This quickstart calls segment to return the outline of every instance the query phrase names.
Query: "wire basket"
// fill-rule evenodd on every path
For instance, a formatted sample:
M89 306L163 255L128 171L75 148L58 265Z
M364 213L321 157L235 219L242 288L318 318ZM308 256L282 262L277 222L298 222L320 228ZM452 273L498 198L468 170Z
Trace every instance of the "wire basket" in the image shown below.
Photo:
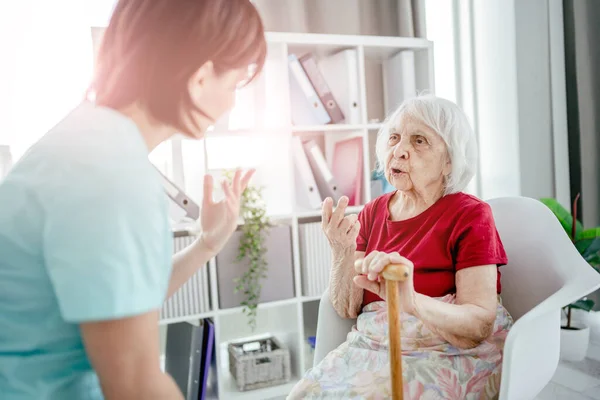
M291 377L290 362L290 354L288 349L272 336L267 338L256 340L251 340L244 342L231 343L228 345L229 357L229 369L235 380L240 391L244 391L257 389L279 385L289 382Z

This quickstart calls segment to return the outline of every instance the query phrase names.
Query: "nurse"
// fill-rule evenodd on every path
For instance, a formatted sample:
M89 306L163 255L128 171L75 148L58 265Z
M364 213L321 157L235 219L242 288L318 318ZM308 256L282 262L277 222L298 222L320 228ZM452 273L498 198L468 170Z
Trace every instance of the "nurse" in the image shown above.
M87 99L70 112L20 159L0 186L0 398L5 399L183 399L174 381L159 370L158 315L163 302L223 247L236 228L241 194L253 172L237 172L231 184L223 184L225 199L215 203L212 198L213 181L207 175L200 222L203 232L192 246L172 258L172 238L168 221L168 203L156 171L148 160L148 152L178 132L198 140L221 115L233 106L236 90L260 73L265 59L266 45L261 17L249 0L118 0L99 51L95 76Z

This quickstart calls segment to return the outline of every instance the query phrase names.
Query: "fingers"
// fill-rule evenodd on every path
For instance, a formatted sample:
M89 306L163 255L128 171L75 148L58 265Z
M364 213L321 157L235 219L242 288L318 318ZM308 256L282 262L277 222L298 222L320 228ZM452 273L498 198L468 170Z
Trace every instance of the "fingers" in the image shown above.
M241 170L237 169L234 174L234 176L231 183L232 191L235 195L239 197L241 194L240 186L241 186L240 182L241 178Z
M361 225L359 221L357 220L352 226L348 234L352 239L355 243L358 236L360 229Z
M332 212L333 203L332 199L328 197L324 201L322 207L322 227L325 229L329 224L331 218Z
M374 258L369 265L366 272L369 280L376 280L381 272L390 262L390 258L389 254L380 252Z
M358 217L356 214L352 214L343 218L342 222L339 225L339 230L345 234L347 234L352 227L355 222L357 221Z
M389 254L389 263L398 264L403 264L408 266L409 268L413 269L414 265L411 261L406 258L402 256L397 252L393 252Z
M411 270L415 267L412 262L404 257L400 256L397 252L389 253L375 251L371 251L364 259L357 259L354 264L355 270L358 274L366 275L366 279L373 281L377 281L382 270L390 264L403 264L408 266Z
M242 171L239 169L235 171L235 172L230 184L227 186L232 190L226 192L224 186L224 192L227 198L233 195L237 198L240 198L242 194L247 187L250 180L256 171L255 169L251 169L247 171L242 176Z
M233 190L229 183L224 179L221 183L225 199L228 199L233 196Z
M213 179L212 175L208 174L207 173L204 177L203 201L203 205L205 205L209 206L213 204Z
M366 255L367 256L362 259L357 259L355 262L355 271L360 274L367 274L368 272L369 266L374 258L380 253L377 251L373 251Z
M247 187L249 182L255 173L256 171L255 169L251 169L246 172L241 180L240 187L240 195Z
M346 208L348 205L349 200L347 196L342 196L338 201L338 202L337 206L333 212L330 220L330 224L334 227L337 227L341 222L344 217Z

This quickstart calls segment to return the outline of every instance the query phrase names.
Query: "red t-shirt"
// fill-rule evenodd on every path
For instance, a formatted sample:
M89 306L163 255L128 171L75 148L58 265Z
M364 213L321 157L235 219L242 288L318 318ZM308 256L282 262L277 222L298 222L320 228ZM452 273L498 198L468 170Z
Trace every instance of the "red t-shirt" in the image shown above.
M433 297L440 297L456 291L455 282L455 272L463 268L493 264L500 266L507 264L507 257L496 228L491 209L487 203L473 196L463 193L458 193L444 196L433 205L419 215L404 221L391 221L388 206L394 192L380 196L367 204L359 214L360 230L357 240L357 251L363 251L367 254L374 250L390 253L395 251L413 262L414 266L414 284L416 292ZM363 306L382 299L366 289L363 298ZM501 290L500 271L498 271L497 292Z

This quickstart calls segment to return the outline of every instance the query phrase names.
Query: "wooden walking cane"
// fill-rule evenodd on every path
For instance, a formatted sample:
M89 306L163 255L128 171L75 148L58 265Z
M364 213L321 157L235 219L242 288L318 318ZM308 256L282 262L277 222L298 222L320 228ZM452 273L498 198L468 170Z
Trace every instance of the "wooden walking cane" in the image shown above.
M390 264L382 271L382 275L385 280L388 312L389 340L390 366L391 370L392 400L403 400L403 380L401 350L401 325L398 282L406 280L409 276L409 269L406 265L398 264Z

